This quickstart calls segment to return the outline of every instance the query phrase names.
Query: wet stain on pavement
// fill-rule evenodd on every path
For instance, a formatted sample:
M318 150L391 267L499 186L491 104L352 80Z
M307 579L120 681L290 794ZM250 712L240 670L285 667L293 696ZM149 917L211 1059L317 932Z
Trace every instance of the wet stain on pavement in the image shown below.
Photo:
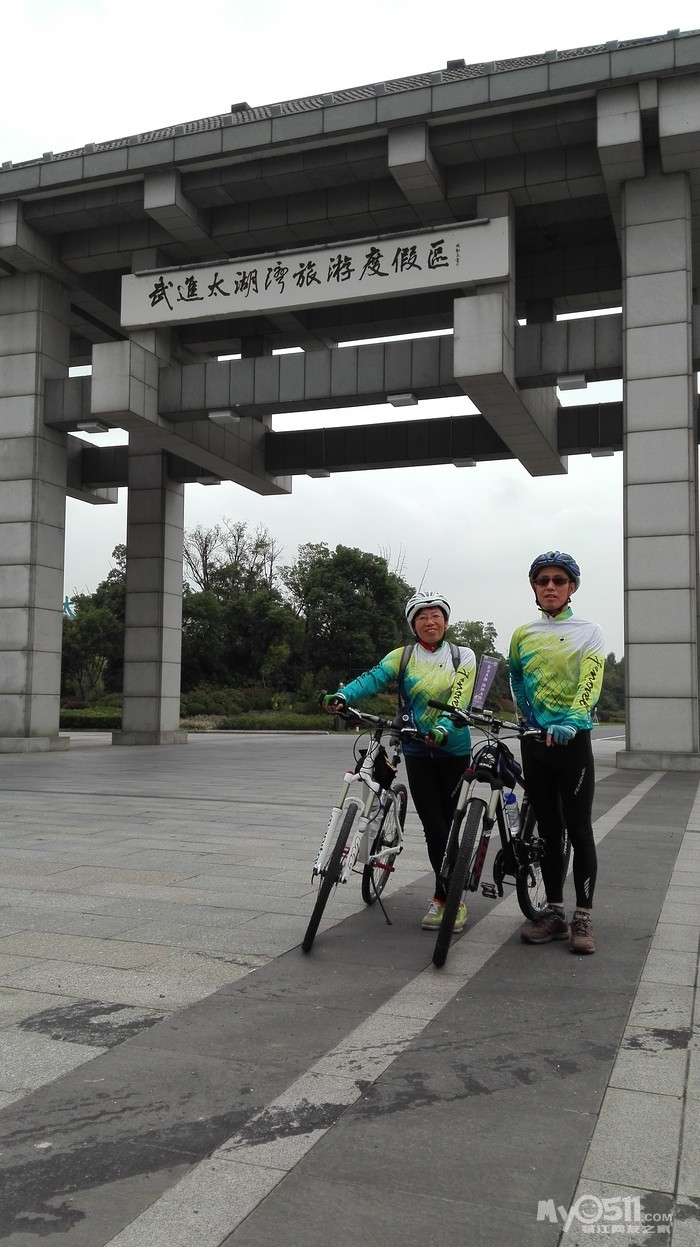
M73 1004L48 1009L24 1019L18 1023L18 1029L28 1032L40 1034L52 1039L101 1048L111 1048L157 1024L169 1015L142 1008L89 1001L79 1001Z
M537 1088L552 1080L566 1080L613 1058L614 1050L611 1045L592 1043L581 1046L577 1062L534 1049L488 1056L486 1060L476 1053L473 1063L464 1060L463 1048L450 1064L449 1069L427 1074L410 1073L405 1078L385 1084L382 1101L371 1095L355 1105L355 1112L367 1118L387 1113L397 1113L431 1105L459 1102L478 1096L488 1096L517 1088L530 1087Z
M87 1105L83 1123L80 1116L71 1118L71 1142L65 1140L65 1118L61 1117L62 1130L52 1131L51 1125L17 1132L0 1140L0 1241L20 1232L40 1238L60 1234L64 1242L74 1241L69 1234L92 1214L81 1209L82 1194L117 1181L138 1177L153 1178L149 1203L173 1183L172 1171L193 1166L232 1135L250 1117L250 1107L240 1107L215 1116L186 1119L159 1127L156 1123L167 1117L170 1107L167 1102L134 1105L129 1093L121 1104L105 1092L101 1108L93 1100ZM95 1126L105 1133L105 1120L115 1132L110 1138L95 1138ZM121 1228L122 1218L120 1213L111 1233ZM42 1151L37 1153L38 1140L42 1142ZM10 1160L10 1148L17 1150Z
M271 1106L254 1118L246 1123L236 1136L236 1145L271 1143L277 1140L329 1129L348 1107L347 1103L325 1102L319 1103L303 1099L293 1106Z
M683 1028L668 1029L664 1028L650 1028L643 1033L623 1038L622 1047L627 1050L636 1050L648 1052L655 1052L662 1048L669 1050L687 1050L691 1036L691 1029Z
M682 1195L682 1202L676 1203L674 1213L674 1221L680 1222L687 1221L696 1224L700 1224L700 1198L694 1197L687 1195Z

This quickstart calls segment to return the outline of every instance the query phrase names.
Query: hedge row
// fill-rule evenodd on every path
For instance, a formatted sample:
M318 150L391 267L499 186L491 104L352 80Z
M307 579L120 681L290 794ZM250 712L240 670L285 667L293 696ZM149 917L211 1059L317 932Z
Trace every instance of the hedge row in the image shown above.
M61 730L79 729L108 730L119 730L121 726L121 712L116 712L111 709L85 708L87 709L61 709L59 724Z
M225 730L250 731L264 730L293 731L303 730L328 731L333 729L333 720L327 714L305 715L289 712L247 712L236 715L224 716L209 715L186 717L181 724L185 730L196 731ZM61 710L59 727L63 730L119 730L121 726L121 715L109 710Z

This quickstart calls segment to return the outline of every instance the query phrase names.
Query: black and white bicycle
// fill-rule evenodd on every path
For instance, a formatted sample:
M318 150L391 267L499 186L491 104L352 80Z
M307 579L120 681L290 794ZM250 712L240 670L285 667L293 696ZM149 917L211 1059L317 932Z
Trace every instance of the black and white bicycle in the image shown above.
M524 788L520 764L499 734L506 728L513 737L542 736L541 731L496 718L488 711L462 711L432 700L430 705L448 715L456 726L476 727L483 733L484 741L475 750L463 777L449 832L441 873L446 890L446 900L433 955L433 963L439 968L445 964L460 903L467 891L475 892L479 887L493 829L497 827L501 845L494 859L492 873L493 881L481 884L482 895L492 899L504 896L504 883L514 884L520 908L525 917L534 920L547 908L547 900L540 870L546 843L539 837L535 816ZM506 808L506 795L517 787L523 791L518 827L513 829ZM567 872L571 850L568 834L564 826L564 878Z
M362 898L368 906L378 900L386 920L391 923L381 901L381 894L395 868L394 864L403 847L403 834L408 798L406 786L394 782L401 757L401 736L406 733L405 721L400 715L391 720L346 707L341 713L350 725L368 724L374 727L366 749L359 748L363 737L356 737L353 749L355 768L345 772L336 804L332 810L328 825L312 871L312 880L318 880L318 893L302 944L303 952L310 951L330 895L337 886L347 884L353 873L361 873ZM381 741L384 734L388 734L389 754Z

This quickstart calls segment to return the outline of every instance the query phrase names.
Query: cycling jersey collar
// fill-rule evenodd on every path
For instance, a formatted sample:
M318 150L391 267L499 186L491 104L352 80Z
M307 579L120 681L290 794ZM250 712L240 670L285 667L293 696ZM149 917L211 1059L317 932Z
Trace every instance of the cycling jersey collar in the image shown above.
M549 618L553 621L565 620L573 616L573 611L570 605L567 604L562 610L555 614L542 610L541 613L543 619Z
M444 637L439 643L435 645L431 644L418 640L417 643L420 647L425 649L429 652L435 652L441 648L445 644Z

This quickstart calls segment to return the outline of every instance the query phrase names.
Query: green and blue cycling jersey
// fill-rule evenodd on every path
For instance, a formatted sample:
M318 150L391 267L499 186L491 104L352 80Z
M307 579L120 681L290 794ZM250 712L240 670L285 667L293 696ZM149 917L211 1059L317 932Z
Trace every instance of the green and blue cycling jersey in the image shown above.
M554 617L543 612L540 618L517 628L512 636L509 654L509 675L514 698L523 717L530 726L549 728L556 724L566 724L578 731L592 730L591 711L599 699L603 678L605 655L603 632L598 624L574 617L571 608L567 607Z
M456 728L444 714L428 705L429 700L442 701L460 709L468 709L475 681L476 663L474 652L470 648L459 646L459 665L455 671L450 644L444 641L437 647L429 647L417 641L401 678L401 695L404 712L410 716L410 723L423 735L436 726L446 729L446 742L437 749L418 741L406 741L403 747L405 755L431 757L446 754L465 757L472 750L469 728ZM344 686L340 692L348 705L382 691L398 678L404 646L390 652L375 666Z

